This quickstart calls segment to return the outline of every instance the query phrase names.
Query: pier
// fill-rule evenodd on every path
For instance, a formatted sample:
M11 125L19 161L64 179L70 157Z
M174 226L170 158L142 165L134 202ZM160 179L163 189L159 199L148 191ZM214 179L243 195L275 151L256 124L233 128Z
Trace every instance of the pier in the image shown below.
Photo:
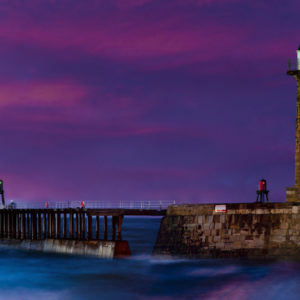
M104 209L67 208L59 209L11 209L7 208L0 210L0 238L5 239L32 240L57 239L82 240L108 240L109 235L112 240L122 240L122 225L124 216L164 216L167 210L143 209L116 209L118 208ZM109 227L109 220L111 223Z

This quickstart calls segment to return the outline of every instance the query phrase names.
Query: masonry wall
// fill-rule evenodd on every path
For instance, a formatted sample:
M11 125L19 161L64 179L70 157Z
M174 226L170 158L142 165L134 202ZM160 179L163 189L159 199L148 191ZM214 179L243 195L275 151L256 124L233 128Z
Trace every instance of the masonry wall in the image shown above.
M153 253L161 255L174 255L194 257L262 257L294 256L300 257L300 203L269 203L265 204L249 203L241 204L226 204L227 210L225 213L215 213L215 205L184 205L172 206L168 208L166 216L162 219L159 232Z
M77 255L81 255L94 256L102 258L113 258L130 256L130 251L129 246L127 241L102 241L98 240L92 241L70 240L60 239L32 240L27 240L5 239L0 239L0 247L13 247L18 249L38 251L56 253Z

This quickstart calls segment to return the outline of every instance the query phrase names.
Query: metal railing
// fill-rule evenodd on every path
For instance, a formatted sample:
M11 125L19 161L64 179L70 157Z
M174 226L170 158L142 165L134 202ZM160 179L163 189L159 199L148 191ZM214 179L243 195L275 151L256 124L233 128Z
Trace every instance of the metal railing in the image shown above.
M176 200L149 200L139 201L136 200L132 201L121 201L117 202L101 201L84 201L84 207L91 209L129 209L158 210L162 210L167 209L168 206L176 204ZM35 202L25 202L17 201L12 203L14 203L17 209L40 209L44 208L55 209L74 208L78 208L82 207L82 201L69 201L57 202L53 201ZM12 204L8 203L7 208Z

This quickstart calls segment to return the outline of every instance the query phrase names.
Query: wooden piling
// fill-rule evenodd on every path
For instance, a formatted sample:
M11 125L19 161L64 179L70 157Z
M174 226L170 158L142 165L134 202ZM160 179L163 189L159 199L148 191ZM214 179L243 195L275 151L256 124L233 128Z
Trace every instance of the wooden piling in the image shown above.
M48 223L47 230L47 238L51 238L52 237L51 233L52 227L52 217L50 212L48 210L47 217L47 225Z
M116 236L116 218L117 218L116 216L112 216L112 240L115 240Z
M66 212L63 212L63 238L66 239L67 235L67 216Z
M16 225L16 235L15 237L16 239L20 239L20 235L19 224L19 214L17 211L15 215Z
M27 212L26 217L26 224L27 228L26 233L27 231L26 239L31 239L30 232L31 232L30 227L30 214L31 213Z
M16 237L16 214L13 210L11 213L12 221L12 238L15 239Z
M74 225L73 212L70 212L69 217L69 238L73 239L74 235Z
M4 213L4 238L7 238L8 236L8 228L7 230L8 226L7 228L8 223L7 216L8 215L6 211Z
M84 239L85 241L86 235L86 228L85 228L86 226L85 213L82 213L82 239Z
M123 220L123 215L119 215L117 221L117 238L118 240L122 240L122 234L121 232Z
M26 238L26 217L25 212L22 212L21 215L21 240L27 239Z
M104 216L104 240L107 240L108 235L107 234L107 230L108 232L107 227L107 216Z
M45 211L43 214L43 234L42 238L45 239L48 237L47 230L47 214Z
M79 216L79 227L78 225L79 233L79 239L82 239L82 214L80 211Z
M55 237L58 239L60 239L61 235L61 215L59 211L58 211L56 215L56 233Z
M88 223L87 228L87 239L90 240L92 239L92 216L90 215L88 215L87 220Z
M38 215L37 226L37 239L40 240L42 239L42 225L41 212L38 212L37 217Z
M99 239L99 217L97 214L96 219L96 239Z
M34 240L36 239L36 233L37 229L36 224L36 213L32 212L31 215L31 239Z
M15 237L15 215L13 211L12 210L10 214L11 222L11 238L14 239Z
M9 211L7 215L8 215L8 223L7 221L8 227L8 239L12 238L11 237L11 231L12 227L11 220L11 214Z
M10 211L9 215L10 213L10 237L11 239L14 238L14 220L13 215L14 215L12 211Z
M53 240L55 237L55 214L53 211L51 214L51 231L50 235Z
M0 210L0 237L3 238L3 223L2 225L3 218L3 214Z
M79 214L80 213L76 212L76 217L75 221L76 227L76 238L78 241L79 237Z

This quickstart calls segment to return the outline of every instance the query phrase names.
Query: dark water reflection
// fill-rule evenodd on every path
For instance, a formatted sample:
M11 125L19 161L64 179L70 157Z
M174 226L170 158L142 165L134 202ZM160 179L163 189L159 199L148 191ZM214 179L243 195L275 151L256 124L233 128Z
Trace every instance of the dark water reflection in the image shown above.
M155 218L126 218L124 222L124 229L123 238L129 241L133 256L129 259L107 260L95 258L46 254L13 250L0 249L0 299L61 299L65 300L72 299L146 299L168 300L173 299L300 299L300 263L293 261L264 262L260 261L160 259L151 257L151 252L159 225L161 219Z

